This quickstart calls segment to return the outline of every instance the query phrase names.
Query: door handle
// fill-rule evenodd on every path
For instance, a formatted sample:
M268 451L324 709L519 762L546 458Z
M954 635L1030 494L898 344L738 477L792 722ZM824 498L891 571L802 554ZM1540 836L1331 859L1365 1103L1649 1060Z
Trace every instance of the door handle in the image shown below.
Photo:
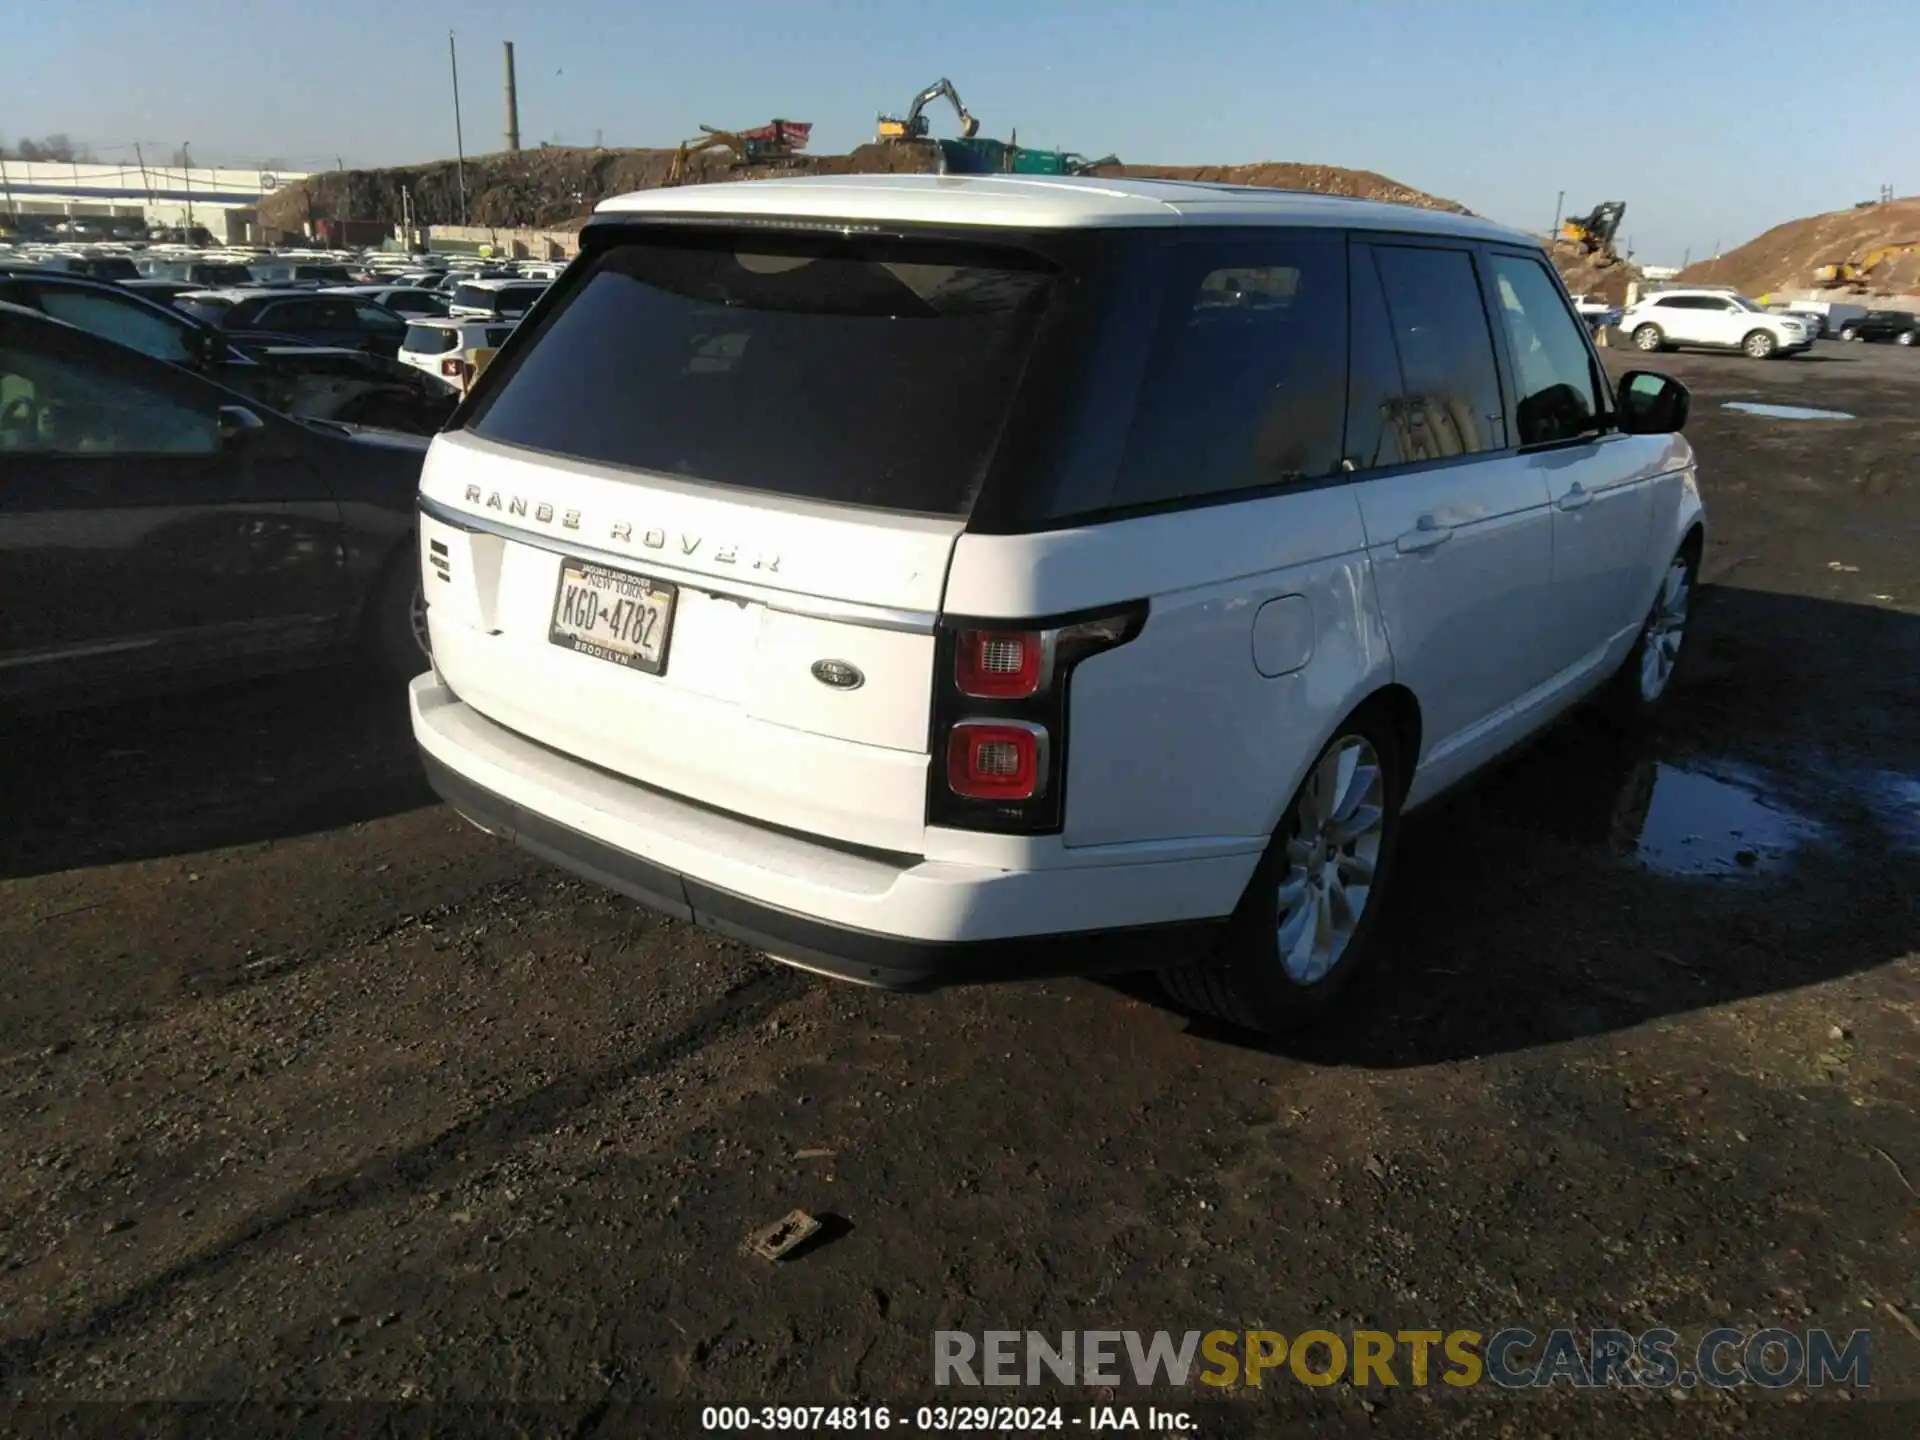
M1439 524L1431 513L1419 516L1414 529L1401 535L1395 542L1397 551L1404 554L1431 551L1451 538L1453 527Z
M1564 511L1576 510L1590 503L1593 498L1593 493L1589 491L1579 482L1575 481L1557 503L1558 508Z

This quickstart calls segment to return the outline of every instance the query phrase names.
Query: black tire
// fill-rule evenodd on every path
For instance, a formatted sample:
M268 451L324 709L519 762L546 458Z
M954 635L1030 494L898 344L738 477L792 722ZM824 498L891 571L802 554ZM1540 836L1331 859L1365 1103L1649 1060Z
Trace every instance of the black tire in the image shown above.
M1741 349L1749 357L1758 360L1765 360L1773 358L1778 354L1778 341L1771 332L1761 329L1755 329L1742 338Z
M1915 342L1916 336L1914 331L1908 330L1899 333L1896 337L1896 344L1911 347Z
M1651 324L1643 324L1634 329L1631 339L1636 349L1646 353L1653 353L1666 348L1664 334L1658 326Z
M1161 985L1176 1002L1241 1028L1264 1033L1281 1033L1302 1026L1326 1014L1375 958L1373 941L1391 875L1407 778L1398 731L1385 711L1366 707L1345 722L1315 760L1251 879L1219 948L1213 953L1160 971ZM1291 870L1306 885L1306 870L1287 854L1307 798L1323 763L1351 740L1365 742L1377 762L1380 822L1371 878L1360 914L1329 970L1308 984L1290 976L1280 954L1279 931L1283 913L1279 893ZM1347 848L1322 857L1339 869Z
M410 537L387 563L369 598L364 617L364 653L367 660L385 676L409 680L429 667L431 660L424 633L424 597L415 546Z
M1601 694L1598 706L1602 715L1620 729L1636 729L1648 723L1672 695L1675 678L1689 650L1685 642L1689 620L1684 612L1677 632L1659 624L1668 595L1669 576L1675 566L1684 566L1686 589L1684 607L1689 613L1697 598L1699 553L1697 544L1690 538L1673 557L1632 649ZM1649 646L1659 643L1658 632L1662 629L1678 635L1664 681L1650 694L1646 680L1646 663Z
M1860 334L1856 326L1846 325L1839 331L1839 338L1844 342L1853 342L1860 340Z

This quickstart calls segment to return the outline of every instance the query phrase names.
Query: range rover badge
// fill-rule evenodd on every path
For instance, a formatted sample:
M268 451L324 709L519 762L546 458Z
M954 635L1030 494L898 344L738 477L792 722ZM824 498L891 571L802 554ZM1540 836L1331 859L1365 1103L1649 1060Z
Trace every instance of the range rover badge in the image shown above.
M864 682L864 675L857 667L848 662L835 659L823 659L812 663L811 670L813 677L821 683L837 689L850 690L859 688Z

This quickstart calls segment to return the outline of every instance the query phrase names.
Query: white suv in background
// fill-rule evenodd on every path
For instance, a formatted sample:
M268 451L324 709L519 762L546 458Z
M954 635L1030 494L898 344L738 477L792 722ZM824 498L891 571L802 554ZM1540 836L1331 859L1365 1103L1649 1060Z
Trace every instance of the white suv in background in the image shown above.
M1537 241L1469 216L1270 190L1146 181L863 175L684 187L606 201L541 319L517 329L425 464L418 526L434 668L411 684L413 727L433 786L479 826L682 920L705 925L799 966L866 983L912 988L991 977L1154 968L1178 998L1245 1026L1279 1028L1323 1011L1367 961L1402 817L1591 695L1634 717L1668 695L1704 536L1682 385L1646 371L1613 385Z
M463 394L472 380L488 363L513 330L512 324L446 317L417 317L410 322L397 355L398 361L438 378L453 391Z
M1817 336L1817 327L1800 317L1772 312L1744 296L1728 291L1705 289L1669 289L1644 297L1624 312L1617 325L1643 353L1682 347L1738 350L1757 360L1788 355L1810 348Z
M451 317L502 320L516 323L550 286L546 281L503 278L480 278L461 282L452 289L446 313Z

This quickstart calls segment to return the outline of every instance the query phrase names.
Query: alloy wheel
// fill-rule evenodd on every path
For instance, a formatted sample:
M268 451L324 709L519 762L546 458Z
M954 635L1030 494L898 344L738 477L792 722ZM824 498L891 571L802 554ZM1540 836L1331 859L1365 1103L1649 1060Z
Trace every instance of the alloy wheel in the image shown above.
M1691 568L1685 556L1676 556L1669 567L1643 633L1640 673L1640 689L1643 700L1650 703L1658 700L1669 684L1683 643L1692 586Z
M427 604L421 584L416 580L409 600L409 628L422 656L431 659L431 646Z
M1341 960L1369 901L1380 851L1386 813L1383 766L1372 744L1361 736L1348 734L1329 747L1302 788L1295 810L1294 831L1283 847L1286 871L1276 890L1278 951L1287 976L1300 985L1310 985L1324 978Z

